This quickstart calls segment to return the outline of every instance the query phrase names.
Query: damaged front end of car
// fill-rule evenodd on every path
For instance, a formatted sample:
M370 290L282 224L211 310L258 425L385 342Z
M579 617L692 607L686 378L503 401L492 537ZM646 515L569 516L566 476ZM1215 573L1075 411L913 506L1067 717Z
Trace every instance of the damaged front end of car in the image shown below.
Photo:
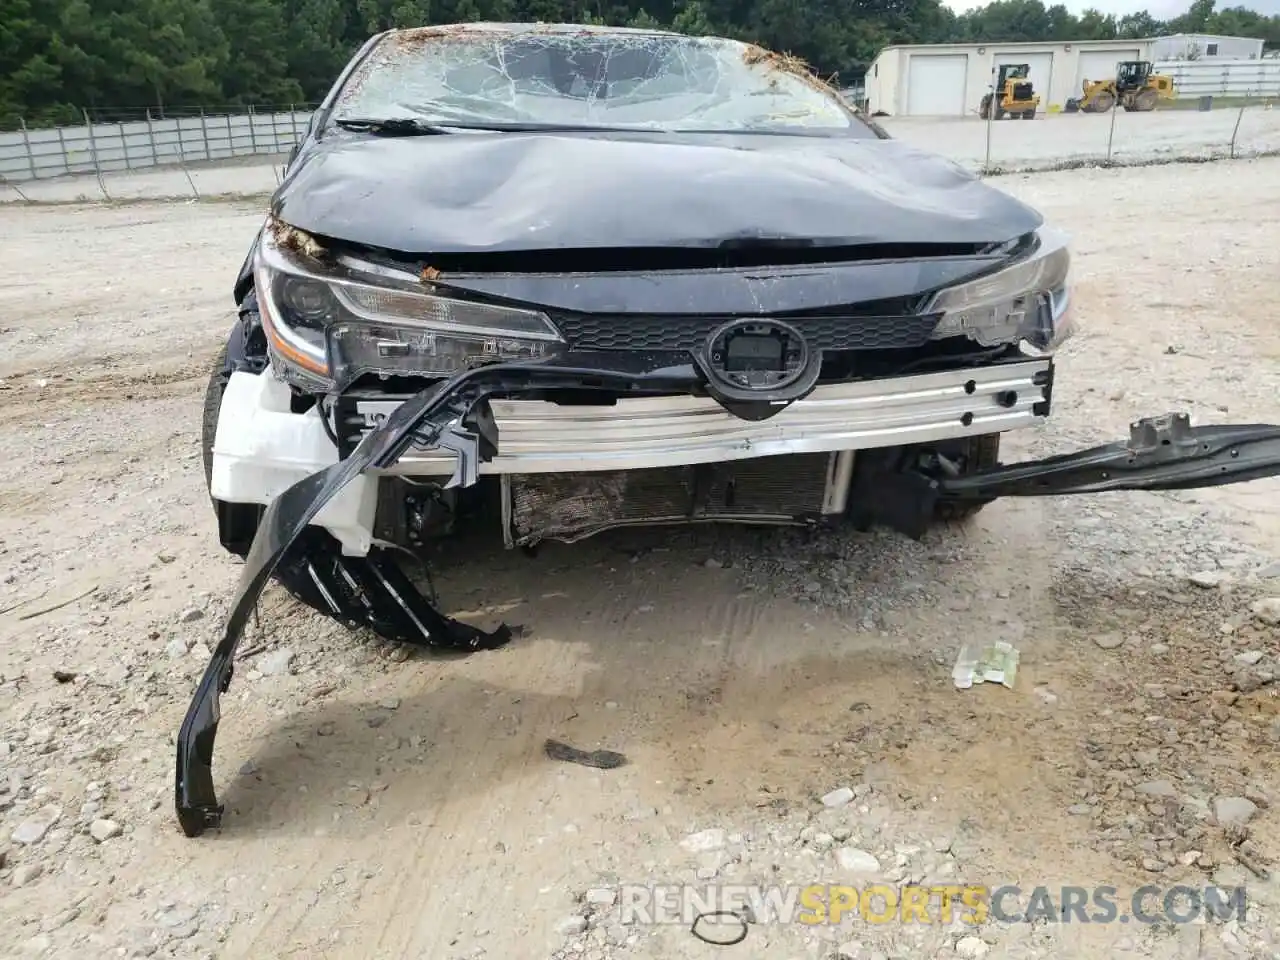
M815 140L782 146L772 165L735 146L699 144L673 176L648 151L670 147L667 134L644 139L442 137L430 163L404 140L336 141L293 167L236 287L240 318L206 397L206 426L217 425L206 463L222 544L246 561L230 614L178 734L174 800L183 833L194 837L223 822L211 768L221 708L248 620L272 578L316 611L394 642L464 651L498 649L515 635L505 624L489 633L444 615L408 576L401 560L484 491L496 493L508 547L575 539L629 524L708 522L881 524L917 537L940 511L1004 497L1229 484L1280 473L1280 426L1193 427L1180 415L1138 422L1127 442L1009 467L954 451L1042 421L1050 411L1056 348L1069 332L1066 243L1028 210L904 149ZM460 208L439 183L493 163L504 159L508 185L544 182L519 175L523 164L596 176L595 191L521 189L513 216L493 218L489 203ZM651 177L604 237L592 202ZM730 163L775 202L741 208ZM415 187L429 167L433 190Z
M176 811L183 832L192 837L220 824L223 811L213 786L212 759L220 715L219 697L230 687L236 650L255 605L273 575L304 600L351 626L367 626L386 638L406 643L472 651L501 647L513 636L506 625L489 633L442 615L410 582L393 554L374 546L365 557L345 557L334 539L310 524L322 509L363 473L390 469L410 449L447 449L457 456L448 489L475 484L479 466L496 455L502 444L489 400L547 389L595 389L621 392L708 392L738 417L770 418L805 396L814 387L802 371L788 383L743 396L702 354L683 366L619 363L618 356L600 355L508 362L467 370L426 389L398 407L345 458L289 487L266 508L249 552L223 638L215 650L189 708L177 740ZM1178 489L1236 483L1280 475L1280 425L1191 426L1185 414L1170 414L1133 423L1129 440L1036 461L1001 466L957 477L927 448L896 448L872 459L853 481L875 489L867 519L919 536L934 505L945 500L989 500L1007 496L1047 496L1108 491Z

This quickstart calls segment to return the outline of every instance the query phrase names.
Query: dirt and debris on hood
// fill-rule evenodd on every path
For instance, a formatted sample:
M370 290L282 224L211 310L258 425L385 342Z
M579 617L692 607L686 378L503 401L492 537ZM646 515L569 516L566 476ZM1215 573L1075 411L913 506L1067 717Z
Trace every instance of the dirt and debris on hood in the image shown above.
M272 216L268 219L266 228L270 235L281 248L318 261L326 260L329 255L328 250L309 233L292 226L276 217Z
M498 38L510 38L525 35L553 35L567 37L617 34L624 35L658 34L673 35L668 31L654 31L596 25L563 23L523 23L466 22L408 28L396 31L390 38L393 42L412 45L463 36Z
M754 44L748 44L743 54L743 62L749 66L764 65L772 69L793 75L822 92L839 96L838 92L832 85L821 79L804 59L788 53L779 53Z

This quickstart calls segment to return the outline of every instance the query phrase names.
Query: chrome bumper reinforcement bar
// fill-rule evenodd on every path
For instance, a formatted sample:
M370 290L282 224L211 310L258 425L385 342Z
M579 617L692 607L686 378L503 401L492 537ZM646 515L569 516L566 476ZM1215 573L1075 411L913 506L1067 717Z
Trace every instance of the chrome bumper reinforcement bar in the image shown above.
M964 436L1003 432L1032 425L1047 416L1052 373L1049 359L969 369L820 386L768 420L750 421L736 417L711 398L687 395L623 398L613 405L563 405L537 400L494 400L489 402L501 441L496 457L478 467L481 474L559 473L667 467L786 454L831 452L923 443ZM456 457L452 451L410 449L387 473L415 475L447 475L453 472ZM400 405L402 400L349 400L370 429Z

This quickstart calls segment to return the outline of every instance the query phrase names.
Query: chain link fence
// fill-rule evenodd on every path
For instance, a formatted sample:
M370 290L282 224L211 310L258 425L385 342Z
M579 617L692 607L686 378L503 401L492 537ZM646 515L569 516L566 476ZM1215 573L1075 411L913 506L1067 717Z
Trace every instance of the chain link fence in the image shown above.
M1087 111L1038 113L1029 121L1018 118L979 120L981 150L966 150L965 164L982 173L997 173L1093 166L1129 166L1175 161L1201 161L1263 156L1280 153L1280 79L1272 87L1224 97L1211 95L1163 101L1153 110L1126 110L1119 102L1104 112Z
M162 197L255 194L271 190L280 179L280 168L311 122L311 103L223 108L174 108L140 111L85 110L82 124L33 129L20 119L15 129L0 132L0 193L7 191L22 200L55 202L97 199L117 200Z
M278 186L290 150L305 132L312 114L309 103L232 109L195 108L148 112L139 117L86 111L84 124L43 129L20 128L0 133L0 202L68 202L263 196ZM883 118L879 121L891 135L948 158L979 174L1251 157L1280 154L1280 80L1264 88L1164 101L1154 111L1130 112L1117 105L1105 113L1038 111L1033 119L928 118Z

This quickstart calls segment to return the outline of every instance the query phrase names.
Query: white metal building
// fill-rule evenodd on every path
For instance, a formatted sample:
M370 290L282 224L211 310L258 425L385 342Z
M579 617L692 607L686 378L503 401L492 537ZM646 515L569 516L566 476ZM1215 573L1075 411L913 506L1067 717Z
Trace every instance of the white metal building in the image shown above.
M1165 60L1232 59L1236 60L1261 59L1265 40L1251 38L1193 34L1176 34L1155 38L1152 42L1152 60Z
M1028 64L1030 79L1040 99L1041 112L1064 105L1067 99L1080 97L1084 79L1097 80L1114 76L1117 63L1132 60L1152 60L1152 40L1029 43L909 45L885 47L867 71L865 80L868 111L893 116L976 116L982 96L992 88L994 69L1001 64Z

